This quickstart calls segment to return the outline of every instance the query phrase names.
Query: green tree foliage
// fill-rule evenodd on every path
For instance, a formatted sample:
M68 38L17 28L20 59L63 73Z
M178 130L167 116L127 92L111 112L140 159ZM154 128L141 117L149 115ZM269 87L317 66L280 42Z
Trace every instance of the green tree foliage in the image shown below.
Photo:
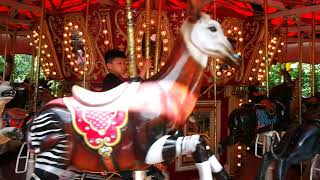
M3 73L4 63L4 57L0 55L0 72ZM1 75L2 77L2 74Z
M13 75L13 82L17 82L18 83L22 82L27 78L29 78L32 66L32 56L30 55L20 54L16 54L15 57L15 65Z
M311 96L311 66L312 65L303 63L302 66L302 95L303 97L307 97ZM285 65L277 63L279 64L272 65L270 68L269 75L269 84L270 88L283 82L283 77L280 77L280 69L285 67L283 66ZM315 66L315 89L316 91L320 91L320 64L316 65ZM299 72L298 63L292 63L290 72L292 79L294 79L298 78L299 74ZM281 78L280 80L278 79Z
M12 78L13 82L18 83L19 83L23 82L26 78L30 78L31 71L32 65L32 57L31 55L23 54L16 54L15 57L14 68ZM4 66L4 57L2 56L0 56L0 72L3 72ZM44 76L41 69L40 74L40 78L44 78Z

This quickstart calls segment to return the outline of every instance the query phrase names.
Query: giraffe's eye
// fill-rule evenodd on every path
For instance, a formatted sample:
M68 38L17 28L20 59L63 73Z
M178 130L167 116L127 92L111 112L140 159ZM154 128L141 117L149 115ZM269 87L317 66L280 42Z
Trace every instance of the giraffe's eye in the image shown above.
M212 26L207 28L212 32L216 32L217 30L215 26Z

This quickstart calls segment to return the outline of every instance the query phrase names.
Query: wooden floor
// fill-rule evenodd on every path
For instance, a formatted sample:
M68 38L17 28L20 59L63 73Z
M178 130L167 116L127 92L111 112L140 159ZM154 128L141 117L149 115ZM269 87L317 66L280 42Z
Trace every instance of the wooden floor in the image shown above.
M254 180L257 174L258 170L260 166L260 159L256 157L252 154L249 154L247 158L245 159L242 167L240 170L239 175L238 175L232 178L235 180ZM304 174L303 177L300 177L300 166L296 165L297 166L292 166L289 170L286 177L286 180L309 180L309 177L307 172L302 173Z

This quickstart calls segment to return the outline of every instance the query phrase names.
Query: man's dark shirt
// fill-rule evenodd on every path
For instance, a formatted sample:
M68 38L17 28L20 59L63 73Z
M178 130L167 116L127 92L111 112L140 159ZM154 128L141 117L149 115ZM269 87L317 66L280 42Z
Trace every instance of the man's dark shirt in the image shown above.
M103 91L106 91L116 87L124 82L124 80L123 80L114 74L112 73L108 73L104 79L103 84Z

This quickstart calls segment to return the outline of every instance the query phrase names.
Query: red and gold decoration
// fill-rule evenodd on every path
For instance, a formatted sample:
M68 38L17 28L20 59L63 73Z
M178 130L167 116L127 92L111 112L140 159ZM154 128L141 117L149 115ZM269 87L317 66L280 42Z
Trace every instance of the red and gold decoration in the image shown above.
M159 58L159 62L158 71L164 66L173 47L173 40L169 25L169 21L167 17L164 13L161 13L161 17L162 18L157 18L157 11L151 11L150 16L150 30L149 45L150 43L149 51L151 59L154 60L156 59L156 49L158 44L160 45ZM138 68L142 68L145 59L144 50L146 48L145 37L146 39L147 24L145 20L147 13L145 10L139 16L137 20L136 27L136 33L135 37L136 43L136 52L137 62ZM151 76L156 73L156 64L153 60L153 65L150 71ZM159 27L160 29L160 36L159 38L160 40L157 45L156 38L156 35ZM160 27L157 26L159 19L161 20Z
M40 58L40 66L42 67L43 73L46 77L48 79L63 79L63 75L61 70L60 68L60 64L57 57L50 33L46 22L44 22L44 29L43 31ZM34 29L36 30L33 30L31 35L27 35L27 38L31 39L30 40L29 45L33 47L37 50L39 47L38 43L40 39L39 34L39 29Z
M82 76L86 70L86 74L89 74L92 69L92 65L89 64L93 62L91 62L89 57L90 57L89 47L87 44L89 43L86 43L89 38L84 34L84 31L79 22L74 20L75 21L69 21L65 22L63 37L63 44L65 55L68 61L69 65L72 70L73 73ZM73 47L74 48L72 44L71 35L74 31L75 32L79 34L83 39L83 43L85 44L84 49L84 54L78 54L78 52L77 51L73 51ZM86 60L83 59L85 58Z
M250 75L248 78L249 81L253 81L257 80L260 81L260 82L265 80L266 67L265 58L265 53L263 46L260 46L259 50L253 65L252 66ZM273 63L275 58L279 56L277 55L282 52L280 47L278 46L283 46L284 44L285 43L281 42L280 36L272 36L268 39L270 39L268 43L268 61L270 66Z
M72 124L76 132L82 136L86 145L91 148L97 150L100 155L107 158L111 155L112 151L112 147L119 143L121 139L121 129L127 125L128 117L128 111L107 111L105 106L99 107L86 106L78 101L73 97L69 97L64 99L64 103L66 104L72 115Z

